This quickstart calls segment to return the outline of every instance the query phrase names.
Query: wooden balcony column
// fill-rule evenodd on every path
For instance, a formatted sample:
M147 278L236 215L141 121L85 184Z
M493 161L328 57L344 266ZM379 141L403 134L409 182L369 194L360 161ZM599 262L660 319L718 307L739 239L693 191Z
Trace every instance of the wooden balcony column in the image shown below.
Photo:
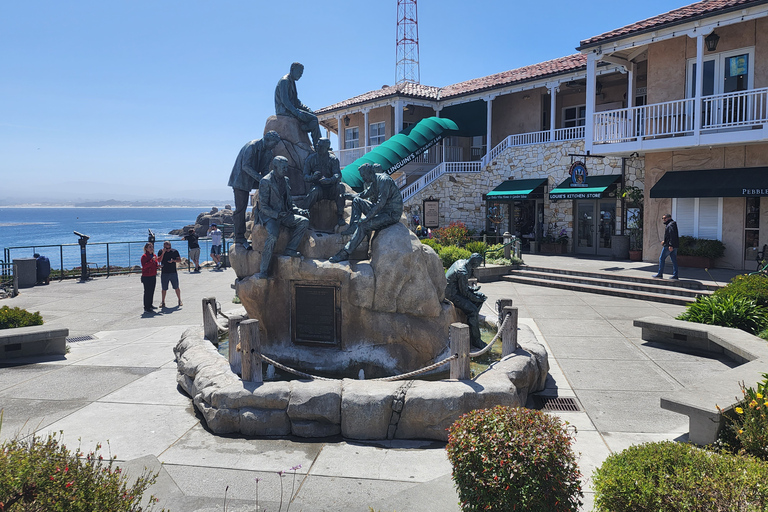
M364 141L363 146L366 147L370 146L369 133L369 116L370 108L363 109L364 121Z
M548 92L550 95L550 122L549 139L550 143L555 141L556 110L556 96L559 91L559 83L547 83L546 85Z
M585 140L585 150L588 154L593 150L595 115L596 80L597 62L601 59L597 52L602 50L596 50L587 54L586 89Z
M700 118L702 110L703 82L703 65L704 43L705 34L702 30L696 37L697 52L696 57L696 74L695 78L696 84L695 90L693 120L695 145L699 145L701 128L702 123Z

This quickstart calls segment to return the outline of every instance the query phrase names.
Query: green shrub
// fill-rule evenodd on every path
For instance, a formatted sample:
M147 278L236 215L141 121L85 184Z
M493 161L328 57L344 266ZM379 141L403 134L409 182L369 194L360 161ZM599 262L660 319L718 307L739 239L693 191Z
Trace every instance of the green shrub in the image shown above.
M466 249L455 246L443 246L438 252L443 264L444 268L448 268L456 261L460 259L468 259L472 254Z
M155 481L157 475L146 471L129 487L129 479L114 465L115 457L106 461L98 452L100 447L88 454L72 453L59 440L56 434L49 434L47 438L37 437L25 440L13 439L0 444L0 510L7 512L65 511L80 512L99 511L122 512L152 511L157 500L152 495L146 508L141 506L143 494Z
M485 255L488 250L488 244L484 242L480 241L471 241L467 243L463 247L472 253L477 253L483 255Z
M433 239L426 238L420 240L422 244L430 246L436 253L439 253L443 246Z
M725 250L725 245L720 240L705 239L701 239L688 236L680 236L679 239L680 246L678 251L678 255L687 256L696 256L714 259L723 257Z
M666 441L633 446L621 452L610 455L593 474L593 485L595 492L595 510L601 512L746 511L763 511L768 504L768 488L765 484L768 474L768 464L755 458L705 450L686 444Z
M469 240L470 235L468 230L462 222L452 222L446 227L433 229L432 234L435 241L444 246L454 245L460 247L466 244Z
M759 334L759 337L768 341L768 329L767 329L763 331Z
M763 276L755 274L756 275L739 275L733 278L729 284L715 291L714 295L722 296L735 295L741 296L752 300L761 306L768 307L768 280Z
M4 329L22 327L37 325L42 325L43 321L39 312L31 313L23 309L17 307L11 308L7 306L0 307L0 329Z
M677 319L698 323L737 328L753 334L759 333L768 326L768 308L758 305L752 300L736 295L713 295L709 296L699 296L694 303L688 305L686 311L677 317Z
M452 477L458 489L463 511L503 511L520 510L540 512L576 511L580 506L583 495L574 453L570 448L574 437L558 419L535 410L498 406L492 409L476 410L462 416L449 428L449 440L446 449L453 468Z
M724 414L728 423L725 428L721 430L718 443L726 449L739 454L748 454L759 458L768 461L768 374L763 374L763 381L756 384L756 388L746 387L744 383L740 383L743 398L732 411Z

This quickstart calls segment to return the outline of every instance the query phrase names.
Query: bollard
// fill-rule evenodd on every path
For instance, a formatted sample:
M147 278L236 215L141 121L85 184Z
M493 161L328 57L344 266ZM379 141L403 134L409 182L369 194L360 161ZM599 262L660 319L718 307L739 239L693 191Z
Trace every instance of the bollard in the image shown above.
M211 315L208 305L209 303L213 311L216 312L216 298L214 297L202 299L203 316L204 338L217 344L218 338L218 330L215 319Z
M258 354L260 354L259 320L254 319L245 320L240 323L240 336L242 371L242 380L251 382L262 383L262 361Z
M243 315L232 315L229 319L228 327L229 327L229 342L228 358L232 371L236 374L242 374L242 363L241 352L237 352L237 346L240 341L239 335L240 331L239 326L247 317Z
M507 231L508 232L504 232L503 236L504 252L504 258L506 259L510 259L511 253L510 243L512 242L513 236Z
M458 359L451 360L450 365L450 379L466 380L470 379L470 360L469 356L470 348L470 341L469 326L461 323L454 323L450 325L450 349L452 354L458 354Z
M13 267L13 297L14 297L18 296L19 292L18 275L18 267L16 263L12 263Z
M502 342L502 357L505 357L515 352L518 347L517 341L518 321L518 307L506 306L503 309L503 314L502 318L510 317L506 324L506 325L501 334Z

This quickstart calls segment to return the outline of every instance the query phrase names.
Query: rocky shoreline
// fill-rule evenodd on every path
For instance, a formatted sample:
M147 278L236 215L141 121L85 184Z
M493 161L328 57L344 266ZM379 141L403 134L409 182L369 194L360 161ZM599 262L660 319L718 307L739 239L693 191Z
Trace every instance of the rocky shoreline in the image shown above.
M216 207L212 207L210 211L200 213L193 224L189 224L180 229L173 230L168 233L171 235L180 236L184 236L188 233L190 229L194 229L196 234L200 237L206 237L209 226L214 222L224 232L224 236L228 237L232 235L233 213L231 205L227 204L221 210Z

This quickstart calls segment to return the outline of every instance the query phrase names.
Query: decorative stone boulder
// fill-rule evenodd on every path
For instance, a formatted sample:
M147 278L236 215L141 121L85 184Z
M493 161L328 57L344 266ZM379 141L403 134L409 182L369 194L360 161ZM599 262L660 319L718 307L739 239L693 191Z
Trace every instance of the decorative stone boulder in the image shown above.
M256 225L251 237L253 250L247 251L234 245L230 252L230 263L237 274L236 291L250 318L258 319L263 353L285 364L309 372L324 372L355 378L362 368L367 378L413 371L433 363L447 355L449 326L459 318L452 304L443 300L446 282L441 260L431 248L422 244L400 219L399 223L374 233L370 246L372 256L368 259L368 244L362 243L351 260L337 264L327 262L328 258L342 248L348 237L336 234L324 234L311 231L299 247L302 259L278 255L272 265L272 275L268 280L252 277L259 269L264 234L262 226ZM282 232L274 253L281 254L289 236Z

